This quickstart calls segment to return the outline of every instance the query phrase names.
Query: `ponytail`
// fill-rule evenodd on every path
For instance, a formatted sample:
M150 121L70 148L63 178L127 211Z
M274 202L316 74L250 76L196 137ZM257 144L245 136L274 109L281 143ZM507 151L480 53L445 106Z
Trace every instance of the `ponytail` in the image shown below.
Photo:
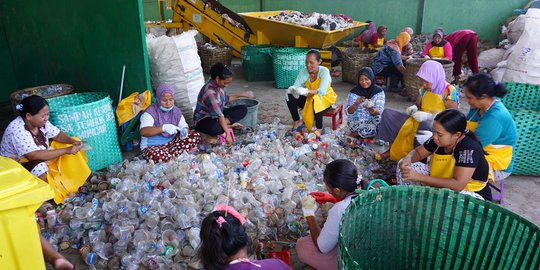
M507 90L504 86L504 85L498 82L497 81L494 87L494 95L497 97L501 97L501 98L505 96L507 92Z
M438 122L443 126L445 130L452 134L459 132L475 141L483 148L480 141L474 132L470 131L467 127L467 121L465 115L457 109L447 109L436 115L437 116L433 119Z
M240 221L231 214L226 215L225 211L213 211L202 221L200 234L201 242L198 253L198 257L206 270L220 270L226 268L230 261L230 257L237 253L237 252L248 245L248 237Z
M464 135L474 140L475 141L483 148L482 144L481 143L481 142L478 137L475 133L475 132L472 131L467 128L466 130L465 128Z
M507 91L503 84L495 81L489 76L482 73L478 73L468 78L464 85L465 88L473 95L477 98L481 98L485 95L489 97L503 97L506 95Z

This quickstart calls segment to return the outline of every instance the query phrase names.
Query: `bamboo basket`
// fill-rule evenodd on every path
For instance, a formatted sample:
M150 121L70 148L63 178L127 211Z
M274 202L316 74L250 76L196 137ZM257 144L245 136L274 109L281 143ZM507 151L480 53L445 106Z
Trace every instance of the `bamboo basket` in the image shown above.
M14 115L19 115L16 109L16 105L18 104L25 98L32 95L37 95L42 97L46 99L65 95L70 94L74 91L74 86L67 84L55 84L51 85L46 85L38 86L30 88L22 89L14 92L10 95L10 99Z
M208 74L210 72L210 68L215 64L220 62L226 65L231 65L232 55L232 49L228 47L215 47L217 46L208 47L203 45L198 47L198 52L202 62L203 72Z
M355 47L351 47L343 50L342 69L342 81L357 84L357 74L359 70L363 67L370 66L371 62L378 51Z
M408 94L409 100L415 101L419 94L419 90L422 86L421 78L420 80L416 75L420 68L423 63L429 60L433 60L441 63L445 71L446 82L451 82L453 77L453 70L454 64L452 61L444 59L437 59L417 58L413 58L406 61L406 70L403 76L404 85Z

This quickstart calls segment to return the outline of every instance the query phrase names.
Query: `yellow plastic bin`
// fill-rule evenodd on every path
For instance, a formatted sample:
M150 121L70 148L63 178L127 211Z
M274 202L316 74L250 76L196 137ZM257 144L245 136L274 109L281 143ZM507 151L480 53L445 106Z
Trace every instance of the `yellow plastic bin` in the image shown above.
M41 249L39 234L35 219L34 213L44 201L51 199L54 195L53 191L48 184L35 177L25 169L18 163L10 158L0 157L0 269L8 269L12 270L23 269L45 269L45 265Z

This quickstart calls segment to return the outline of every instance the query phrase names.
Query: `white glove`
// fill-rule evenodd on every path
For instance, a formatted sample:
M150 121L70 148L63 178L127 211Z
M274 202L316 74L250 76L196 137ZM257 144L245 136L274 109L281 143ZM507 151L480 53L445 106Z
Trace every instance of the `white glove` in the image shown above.
M308 89L303 87L298 87L300 88L296 88L296 92L300 95L307 96L309 91Z
M412 116L417 122L421 122L431 120L433 120L433 115L429 113L421 111L418 111L414 113L413 112Z
M171 135L176 134L179 130L180 132L180 128L174 125L170 124L164 124L162 127L162 131L167 133Z
M432 132L427 130L420 130L422 131L418 131L415 137L419 144L422 145L428 140L432 137Z
M318 206L314 197L310 195L308 195L304 197L301 202L302 204L302 209L304 217L313 216L314 216Z
M179 130L180 138L183 139L187 138L189 134L189 130L186 126L185 128L182 128Z
M296 90L294 86L290 86L286 91L287 94L291 94L295 92Z
M406 110L406 114L410 116L411 116L418 111L418 107L415 105L413 105L409 107Z

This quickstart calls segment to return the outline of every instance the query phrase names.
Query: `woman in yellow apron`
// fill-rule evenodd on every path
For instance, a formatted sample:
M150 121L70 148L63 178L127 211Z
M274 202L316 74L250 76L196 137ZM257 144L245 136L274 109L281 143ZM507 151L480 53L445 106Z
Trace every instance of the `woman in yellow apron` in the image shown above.
M458 92L454 86L446 82L444 69L439 62L429 60L423 64L416 75L422 80L423 84L416 102L416 109L413 105L404 113L389 109L385 109L382 115L382 119L377 136L377 139L389 142L391 146L388 152L382 154L383 157L390 157L391 160L398 161L410 152L414 148L415 138L418 130L431 130L431 121L436 113L440 112L448 108L457 108L459 101Z
M289 87L289 91L294 91L298 93L307 94L296 97L292 94L287 94L287 105L294 121L293 129L297 129L304 123L308 131L311 131L315 123L315 135L320 136L322 128L323 118L324 112L334 104L337 98L337 94L333 90L331 86L331 78L329 70L325 67L320 65L322 62L320 51L313 49L306 54L306 68L301 70L293 86ZM303 109L301 121L298 111L298 108Z
M506 90L502 84L498 84L490 77L484 74L479 74L469 77L464 86L466 96L471 108L467 116L468 121L467 125L470 130L475 131L487 154L486 158L494 170L494 180L499 181L508 177L512 173L514 159L513 150L516 146L518 137L517 133L517 129L511 115L502 102L498 101L495 97L502 97L506 94Z
M372 34L370 38L369 37L368 48L371 49L379 51L386 42L386 37L387 29L386 25L381 25L377 28L377 32Z
M487 201L492 199L491 190L487 183L490 168L481 145L474 133L466 128L467 124L465 115L455 109L449 109L440 113L435 117L433 125L433 137L412 151L400 161L397 175L399 184L405 184L409 182L415 182L423 185L441 188L446 188L476 197L480 196ZM419 162L429 157L429 165Z
M19 116L12 121L5 130L0 147L0 155L12 158L19 161L22 165L34 175L49 183L55 192L54 202L59 203L71 193L76 192L80 186L84 184L91 172L87 164L86 154L82 151L84 144L80 141L67 135L49 122L49 107L47 102L44 98L35 95L25 98L17 107ZM49 139L53 140L49 147Z
M422 53L422 56L429 58L433 58L446 59L452 61L452 47L450 43L444 40L444 33L442 29L438 28L433 32L432 42L428 43L426 47Z

